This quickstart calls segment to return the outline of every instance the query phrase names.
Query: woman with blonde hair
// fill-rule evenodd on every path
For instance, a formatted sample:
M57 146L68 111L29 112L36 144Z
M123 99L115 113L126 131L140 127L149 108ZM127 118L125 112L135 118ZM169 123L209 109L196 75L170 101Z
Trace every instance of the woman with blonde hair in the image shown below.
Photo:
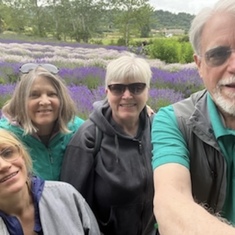
M9 235L31 235L35 234L44 235L50 235L54 234L61 235L67 234L76 235L96 235L100 234L96 220L92 212L82 196L70 185L64 182L52 181L45 181L37 177L32 176L32 161L26 149L14 134L4 129L0 129L0 234Z
M44 179L51 180L58 180L60 174L62 161L67 144L76 130L78 129L83 122L83 120L76 116L76 106L69 93L66 86L62 80L58 75L58 68L51 64L39 64L29 63L21 66L20 70L21 74L20 80L14 92L12 97L2 108L3 117L0 121L0 128L8 129L17 135L17 136L28 148L33 161L33 168L35 173Z

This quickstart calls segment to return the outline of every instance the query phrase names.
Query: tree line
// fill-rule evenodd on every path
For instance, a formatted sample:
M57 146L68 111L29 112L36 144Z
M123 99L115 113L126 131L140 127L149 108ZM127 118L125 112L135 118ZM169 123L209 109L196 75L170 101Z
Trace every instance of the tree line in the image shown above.
M73 40L77 42L83 42L87 43L89 39L96 37L108 32L117 32L124 41L127 46L132 36L145 38L149 36L151 29L163 26L170 18L168 12L166 18L162 17L162 11L154 11L153 7L149 4L149 0L0 0L0 32L8 30L18 33L42 37L52 37L62 41ZM175 19L171 22L176 22Z

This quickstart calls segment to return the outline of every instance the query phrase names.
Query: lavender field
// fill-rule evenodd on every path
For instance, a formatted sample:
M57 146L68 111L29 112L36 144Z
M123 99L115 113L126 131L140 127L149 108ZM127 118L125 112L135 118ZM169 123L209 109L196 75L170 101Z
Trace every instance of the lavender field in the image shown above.
M59 67L59 74L65 81L72 96L76 103L78 111L78 115L83 118L87 118L88 114L92 111L94 101L105 98L104 86L105 68L108 62L126 53L130 53L126 47L108 46L101 46L80 44L52 43L32 43L16 41L7 41L0 40L0 109L6 100L10 98L19 77L19 67L23 64L28 62L45 63L51 63ZM203 88L203 86L194 64L166 64L158 59L152 60L145 58L151 66L153 74L152 79L149 99L148 103L155 111L161 107L183 99L193 92Z

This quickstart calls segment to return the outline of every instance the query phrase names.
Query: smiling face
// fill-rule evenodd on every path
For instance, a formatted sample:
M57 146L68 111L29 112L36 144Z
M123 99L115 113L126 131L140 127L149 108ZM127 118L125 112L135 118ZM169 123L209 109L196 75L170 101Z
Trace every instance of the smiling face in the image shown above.
M0 204L1 206L1 202L10 197L13 196L20 191L25 189L26 187L26 183L28 175L26 165L23 157L19 150L19 147L14 145L5 144L0 146ZM13 156L14 159L11 159L10 156Z
M51 81L47 78L40 76L34 82L32 86L30 91L30 95L28 101L28 108L29 116L33 123L38 129L38 134L43 135L45 135L50 134L52 129L53 129L55 121L57 120L59 113L60 104L60 100L57 92Z
M149 88L145 87L142 93L135 95L130 92L129 89L126 88L123 94L119 95L116 95L111 92L109 88L106 89L107 98L109 103L112 110L112 116L115 121L119 124L122 125L126 123L133 122L134 122L139 119L140 112L142 111L145 106L148 99L148 89ZM133 81L129 80L127 81L123 81L122 84L129 84L139 82L137 81ZM114 82L110 84L115 84L115 82Z
M218 106L221 111L226 115L231 115L235 116L235 54L233 50L229 55L227 60L223 63L215 66L212 66L206 62L206 58L205 53L214 48L228 48L234 50L235 48L235 16L231 14L227 13L216 13L207 23L202 33L201 50L202 57L196 56L194 57L205 86L210 93L213 99Z
M148 94L152 73L151 68L147 61L142 58L137 57L132 54L128 55L123 55L116 59L111 61L107 66L106 72L105 83L106 91L108 102L112 110L112 115L113 119L129 133L135 133L139 123L139 116L141 112L146 105L148 98Z

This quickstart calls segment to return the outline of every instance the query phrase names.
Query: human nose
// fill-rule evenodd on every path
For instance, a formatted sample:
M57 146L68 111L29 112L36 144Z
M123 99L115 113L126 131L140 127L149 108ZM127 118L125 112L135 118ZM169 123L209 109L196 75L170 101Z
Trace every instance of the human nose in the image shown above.
M50 100L48 96L46 95L42 95L40 98L39 104L42 105L50 104Z
M11 163L2 158L1 154L0 157L0 170L8 169L11 165Z
M235 74L235 51L233 50L229 59L229 64L228 69L230 73Z
M125 97L133 96L132 95L132 94L129 90L127 86L125 87L125 91L124 91L122 96Z

